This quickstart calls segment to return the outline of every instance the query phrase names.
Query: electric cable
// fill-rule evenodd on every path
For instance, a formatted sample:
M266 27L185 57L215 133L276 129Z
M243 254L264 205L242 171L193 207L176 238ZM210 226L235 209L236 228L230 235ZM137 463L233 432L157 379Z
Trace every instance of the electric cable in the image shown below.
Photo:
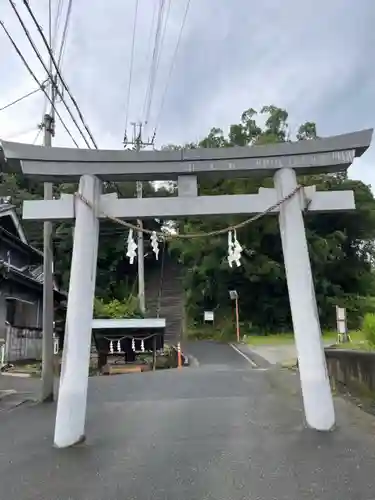
M43 86L43 85L38 79L27 62L21 51L7 29L3 21L0 21L0 25L1 25L8 38L12 44L18 55L21 59L26 68L35 81L46 96L51 105L60 121L63 127L78 149L79 146L72 135L53 102L48 93Z
M155 86L156 76L156 67L158 58L158 54L161 40L160 37L163 24L163 15L165 4L165 0L160 0L159 10L157 20L153 51L150 69L149 81L145 99L144 108L144 122L147 124L149 118L152 100Z
M69 0L66 17L63 31L58 60L58 66L61 70L62 68L63 60L65 53L65 51L67 36L68 29L71 17L72 7L72 0Z
M78 105L76 100L72 94L68 86L62 76L51 49L45 36L30 6L27 0L23 0L23 2L35 24L39 33L48 52L52 63L56 71L58 77L69 96L72 102L76 109L81 121L91 140L95 148L98 149L97 144L89 128L86 123L82 113ZM59 95L62 100L63 98L56 84L56 90ZM12 0L9 0L9 2L13 4ZM86 140L85 138L86 144L90 147ZM20 15L16 16L20 19Z
M37 93L41 90L42 90L40 86L39 88L35 89L32 91L15 100L0 108L0 112L5 110L22 101L28 97ZM46 81L41 84L44 88Z
M166 97L168 92L171 79L175 65L178 52L181 42L182 36L186 22L191 2L191 0L187 0L187 2L182 22L177 42L171 64L169 73L164 91L161 102L161 105L157 117L153 135L153 140L155 140L156 134L159 126L162 113L164 108Z
M14 11L34 51L42 65L57 93L69 114L73 122L77 128L85 142L87 146L91 149L91 145L90 144L83 133L69 107L66 103L58 87L54 81L54 79L48 68L35 44L18 11L17 8L12 0L8 0Z
M130 60L129 79L128 83L127 96L125 116L124 144L126 141L127 133L128 119L131 89L132 80L134 61L135 44L136 32L137 20L139 0L135 0L135 7L133 25L132 39L131 50Z

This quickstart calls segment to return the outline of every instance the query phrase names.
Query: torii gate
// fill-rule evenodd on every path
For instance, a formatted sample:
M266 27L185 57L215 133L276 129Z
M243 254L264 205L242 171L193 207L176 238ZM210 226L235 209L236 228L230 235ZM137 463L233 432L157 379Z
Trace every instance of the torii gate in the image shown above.
M331 430L335 424L334 407L328 378L304 225L303 211L324 212L356 209L353 191L317 192L313 186L298 190L297 175L344 172L356 157L360 156L369 148L373 130L366 130L323 139L271 145L222 149L201 149L174 151L111 151L50 148L1 141L0 166L4 172L19 172L41 181L61 183L79 181L79 198L64 194L59 200L24 201L23 219L44 220L75 219L74 243L72 257L64 349L56 418L54 442L57 447L64 448L81 441L85 434L85 425L89 362L99 234L99 218L105 215L118 218L143 219L148 217L175 218L183 216L195 216L261 213L279 201L273 212L279 212L279 222L300 375L306 421L311 428L322 431ZM165 180L178 181L178 196L170 198L142 199L118 199L115 194L101 195L101 181ZM275 189L260 189L258 194L213 196L198 196L198 179L205 176L223 178L244 177L252 175L267 177L273 174Z

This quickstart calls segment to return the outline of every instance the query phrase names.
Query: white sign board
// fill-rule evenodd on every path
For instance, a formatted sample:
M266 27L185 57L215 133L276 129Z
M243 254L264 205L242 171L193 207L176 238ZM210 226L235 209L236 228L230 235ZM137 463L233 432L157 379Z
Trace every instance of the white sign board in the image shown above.
M347 332L346 317L346 309L338 306L336 306L336 310L337 328L339 334L344 334Z
M342 308L337 306L336 309L337 320L340 321L345 321L346 319L346 312L345 308Z
M213 322L214 320L214 312L212 311L204 311L204 321L207 322Z
M59 339L55 334L53 340L54 349L54 353L55 355L59 354Z

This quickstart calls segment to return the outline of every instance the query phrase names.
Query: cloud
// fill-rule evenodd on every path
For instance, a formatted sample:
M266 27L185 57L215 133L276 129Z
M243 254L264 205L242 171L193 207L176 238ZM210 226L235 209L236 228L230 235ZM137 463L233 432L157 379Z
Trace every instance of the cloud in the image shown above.
M374 0L362 0L360 8L351 0L284 0L266 0L256 3L245 0L191 0L191 7L163 109L156 139L158 144L194 141L205 135L213 125L226 129L232 123L238 122L243 109L270 104L285 107L289 112L291 128L295 130L303 121L316 121L320 135L331 135L372 126L374 113L370 105L375 99L375 71L371 62L374 58L375 34L372 24L375 12ZM126 108L131 42L135 1L111 0L82 0L73 4L72 18L64 62L63 73L84 114L101 148L121 148L126 119ZM140 0L130 105L128 116L128 131L132 121L142 120L150 65L151 29L156 0ZM148 131L152 135L158 115L185 7L185 1L172 2L152 103ZM1 80L0 105L35 87L5 38L0 34L0 64L6 71ZM41 119L43 100L41 96L34 96L4 113L0 113L0 137L37 124ZM44 73L26 42L13 13L5 1L0 7L0 18L4 20L40 78L44 78ZM371 149L351 170L351 174L375 185L375 176L371 168L375 155ZM31 3L39 20L46 27L47 0ZM72 146L66 135L58 125L55 145ZM27 22L36 41L37 35L32 23ZM74 130L60 103L59 110ZM33 140L34 133L21 138L25 141Z

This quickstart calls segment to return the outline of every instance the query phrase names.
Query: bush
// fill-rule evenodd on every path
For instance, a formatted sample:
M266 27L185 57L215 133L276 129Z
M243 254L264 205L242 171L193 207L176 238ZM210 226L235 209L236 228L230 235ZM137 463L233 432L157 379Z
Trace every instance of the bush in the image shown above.
M373 313L367 313L364 317L362 327L362 329L365 335L366 339L370 345L375 346L375 314Z
M138 302L136 297L132 296L122 302L116 299L109 302L105 302L101 299L95 298L94 303L94 316L97 318L131 318L142 317L138 307Z

